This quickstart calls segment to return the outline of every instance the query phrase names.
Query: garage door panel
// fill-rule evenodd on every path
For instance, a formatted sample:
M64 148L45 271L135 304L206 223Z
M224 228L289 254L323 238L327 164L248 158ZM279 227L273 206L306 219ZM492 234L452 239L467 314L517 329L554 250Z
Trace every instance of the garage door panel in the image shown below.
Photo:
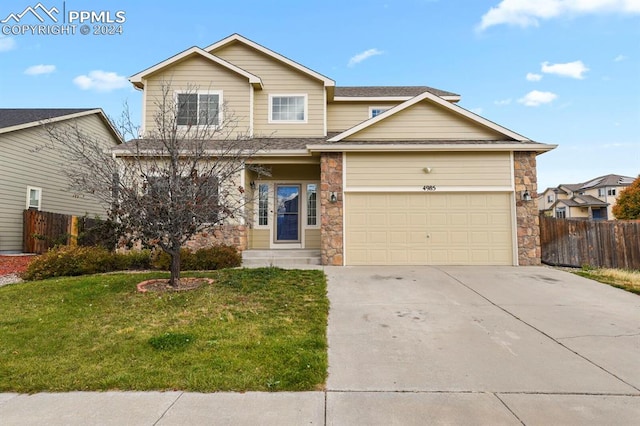
M473 193L469 194L453 193L399 193L395 194L373 193L347 193L345 206L346 214L346 259L348 264L410 265L425 264L498 264L509 265L513 264L511 209L511 193Z

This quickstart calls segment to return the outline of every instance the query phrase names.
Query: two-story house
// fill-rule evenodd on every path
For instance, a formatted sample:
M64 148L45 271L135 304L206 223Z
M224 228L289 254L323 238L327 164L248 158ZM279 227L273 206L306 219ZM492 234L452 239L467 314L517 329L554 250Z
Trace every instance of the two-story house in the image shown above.
M539 211L549 216L560 218L574 218L600 220L610 220L615 218L612 211L621 190L630 185L636 178L612 174L595 178L583 183L573 184L562 184L554 188L547 188L538 198Z
M105 150L122 143L121 137L101 109L60 109L21 108L23 109L0 109L0 253L20 253L23 249L23 210L30 209L80 216L87 214L91 216L100 215L105 216L105 208L93 199L69 191L69 183L62 169L65 159L58 149L42 149L53 144L42 124L47 123L53 126L68 127L76 129L97 140L103 141Z
M460 95L428 87L340 87L331 79L236 33L204 48L192 47L132 76L129 81L143 93L143 134L156 126L153 118L164 87L170 82L178 110L178 120L197 122L198 117L216 117L222 109L233 111L240 127L253 137L269 138L269 145L249 161L270 168L270 176L259 175L247 169L241 179L254 203L252 220L233 227L232 240L244 250L318 249L324 265L424 265L428 264L525 265L540 263L540 253L537 205L530 198L536 196L536 156L556 147L536 142L458 106ZM113 154L127 155L126 143Z

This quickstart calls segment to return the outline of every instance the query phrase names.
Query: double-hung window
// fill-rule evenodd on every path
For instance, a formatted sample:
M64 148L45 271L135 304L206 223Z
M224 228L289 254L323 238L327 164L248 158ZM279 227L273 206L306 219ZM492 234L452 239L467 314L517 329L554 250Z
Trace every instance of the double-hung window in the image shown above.
M185 93L177 93L177 124L180 126L220 126L221 118L222 91L207 91L209 92Z
M307 123L307 94L293 94L291 95L269 95L269 123Z

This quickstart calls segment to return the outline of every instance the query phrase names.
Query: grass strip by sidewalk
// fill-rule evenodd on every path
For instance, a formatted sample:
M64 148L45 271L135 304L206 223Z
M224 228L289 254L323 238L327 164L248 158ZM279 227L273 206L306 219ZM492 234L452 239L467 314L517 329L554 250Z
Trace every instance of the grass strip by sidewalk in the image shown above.
M0 392L55 392L83 390L181 390L202 392L225 391L297 391L322 389L327 375L327 353L326 330L328 311L325 275L317 270L283 270L275 268L227 270L197 275L214 278L215 284L184 292L136 293L136 284L146 279L168 277L166 273L113 274L54 279L0 287Z
M584 268L574 272L576 274L580 276L598 281L640 295L640 271L632 271L617 269L595 268Z

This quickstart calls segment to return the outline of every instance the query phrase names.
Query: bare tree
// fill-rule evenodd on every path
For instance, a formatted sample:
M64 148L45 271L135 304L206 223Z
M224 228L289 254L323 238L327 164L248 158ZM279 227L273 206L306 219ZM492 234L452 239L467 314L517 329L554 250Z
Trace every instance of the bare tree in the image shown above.
M249 199L242 184L242 175L247 167L268 175L268 171L249 164L247 160L265 148L266 138L255 139L240 124L243 120L213 98L199 98L196 88L192 87L176 96L170 84L164 83L155 105L154 127L146 131L143 138L136 137L118 148L119 155L104 149L104 142L87 134L76 126L45 125L50 138L62 152L66 164L63 169L73 191L88 194L101 202L109 213L109 217L117 222L127 238L158 246L171 256L171 286L178 287L180 278L180 248L195 235L219 225L246 221ZM127 107L115 125L124 136L137 135L138 129L133 125Z

